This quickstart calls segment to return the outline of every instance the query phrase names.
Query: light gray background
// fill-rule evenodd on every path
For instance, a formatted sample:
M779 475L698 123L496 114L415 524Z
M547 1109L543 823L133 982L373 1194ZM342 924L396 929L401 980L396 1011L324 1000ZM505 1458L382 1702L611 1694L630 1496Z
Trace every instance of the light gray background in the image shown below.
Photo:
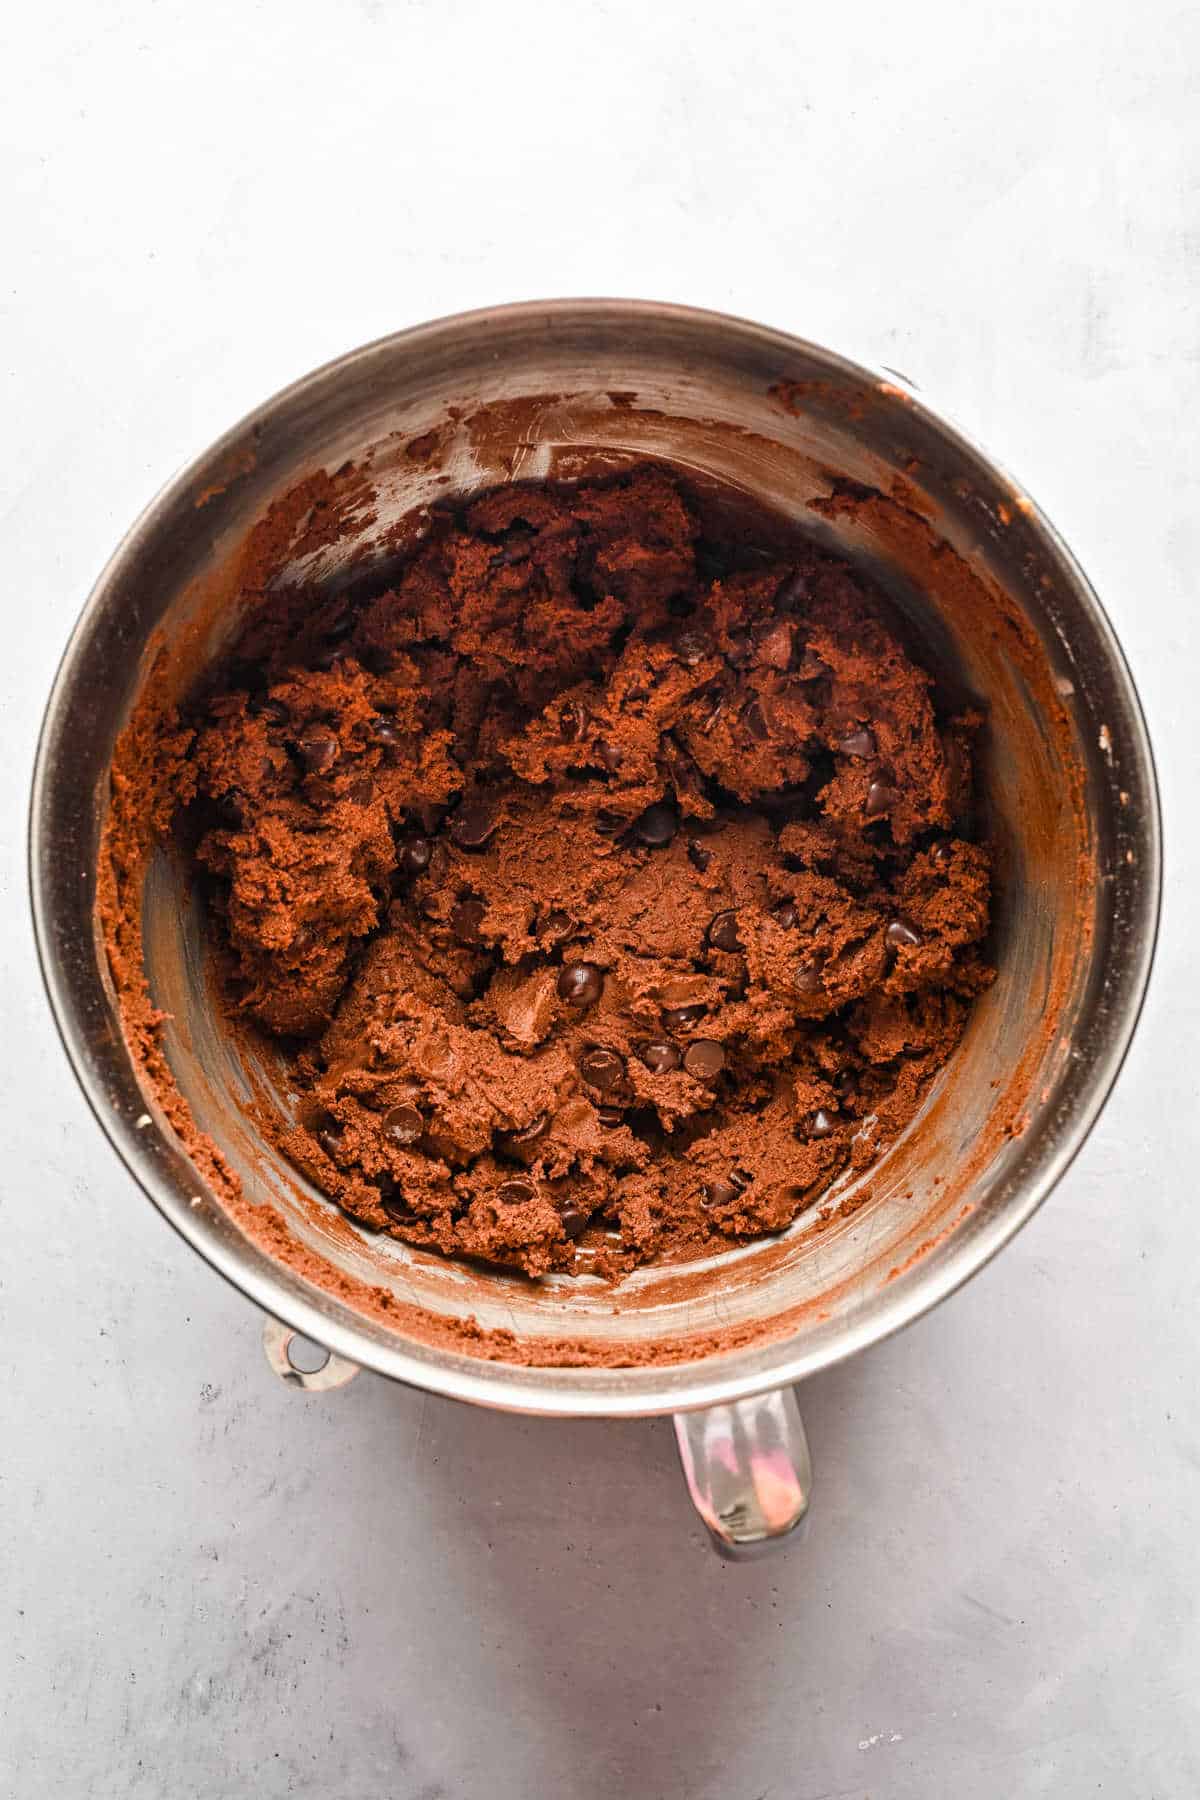
M0 32L0 394L3 758L4 1173L0 1188L0 1792L21 1796L319 1796L323 1800L609 1800L896 1800L1194 1796L1200 1787L1200 1432L1196 1409L1197 903L1197 571L1200 566L1200 14L1175 4L842 5L326 0L324 4L48 0L5 10ZM666 1424L525 1423L428 1400L368 1377L325 1399L290 1393L266 1372L256 1314L177 1242L119 1167L77 1094L47 1017L27 926L22 837L32 741L60 647L108 550L161 482L252 404L325 357L407 323L478 303L570 292L689 300L754 316L904 371L1020 474L1084 560L1123 639L1144 696L1164 780L1170 876L1164 936L1147 1016L1117 1095L1077 1166L1035 1222L970 1289L901 1337L804 1390L819 1487L808 1544L765 1565L730 1569L710 1555L688 1510Z

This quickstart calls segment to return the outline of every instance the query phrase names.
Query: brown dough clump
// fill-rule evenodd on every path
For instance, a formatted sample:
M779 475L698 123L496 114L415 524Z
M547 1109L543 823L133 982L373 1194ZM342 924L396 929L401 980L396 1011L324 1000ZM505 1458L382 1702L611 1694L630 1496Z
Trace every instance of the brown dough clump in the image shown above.
M397 578L331 595L291 590L260 605L219 681L195 706L173 780L192 855L207 877L228 1005L292 1046L303 1126L274 1128L289 1156L357 1219L419 1245L523 1267L615 1273L655 1256L696 1254L784 1226L849 1163L864 1167L912 1114L991 973L979 950L989 919L989 854L955 829L970 815L972 717L938 718L929 674L906 653L879 600L847 565L803 543L782 564L743 546L703 541L696 512L666 472L647 468L602 484L510 486L437 514L427 540Z

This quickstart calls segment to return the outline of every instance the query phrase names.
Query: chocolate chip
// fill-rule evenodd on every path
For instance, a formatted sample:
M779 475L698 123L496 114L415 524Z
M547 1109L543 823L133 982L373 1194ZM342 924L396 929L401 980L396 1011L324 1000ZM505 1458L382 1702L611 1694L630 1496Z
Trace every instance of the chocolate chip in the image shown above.
M765 710L760 699L752 699L743 711L743 719L752 736L761 741L766 741L771 734Z
M739 1199L746 1184L731 1178L727 1180L715 1180L705 1185L703 1203L707 1206L728 1206Z
M559 940L570 934L572 927L572 921L566 912L554 909L536 924L535 930L538 937L554 940Z
M950 844L944 840L940 840L932 846L929 853L931 861L938 867L945 867L950 863L952 856Z
M670 1031L688 1030L705 1016L708 1007L702 1003L693 1003L663 1009L661 1016L664 1026Z
M775 594L775 606L782 611L790 611L801 602L808 598L809 586L807 577L798 571L786 576Z
M623 1113L619 1107L608 1105L597 1108L597 1119L601 1126L611 1129L621 1125L623 1121Z
M424 1120L417 1108L410 1105L398 1105L391 1108L383 1117L380 1128L383 1135L398 1145L407 1146L417 1142L424 1130Z
M624 829L626 821L621 815L607 809L603 809L596 815L595 828L600 835L607 836L614 836Z
M695 839L689 839L687 846L687 855L692 864L701 872L706 872L711 862L711 853L706 849Z
M890 921L885 930L885 942L893 949L918 946L923 941L921 932L903 917L897 916Z
M316 1134L318 1141L330 1157L338 1159L343 1149L344 1139L343 1131L335 1125L330 1125L319 1130Z
M887 784L876 779L870 784L864 808L864 814L869 817L880 816L888 812L896 796L893 789Z
M413 836L405 839L399 849L398 864L398 873L410 879L424 873L429 867L432 854L432 846L427 838L420 836Z
M375 798L375 785L371 777L364 773L354 777L350 783L348 791L351 799L360 806L369 806Z
M735 910L726 910L715 914L708 926L707 933L709 943L717 949L728 952L736 952L743 948L738 936L738 918Z
M674 1043L664 1040L660 1041L656 1040L643 1044L638 1053L643 1064L653 1073L663 1073L677 1070L682 1065L682 1056L680 1050Z
M458 848L468 851L482 850L493 834L498 821L493 807L486 798L476 797L464 802L450 824L449 835Z
M594 745L595 754L602 765L611 773L616 773L621 767L623 760L623 754L619 747L615 746L603 739L597 739Z
M565 964L558 977L557 990L560 998L572 1005L581 1007L593 1005L602 995L604 981L603 972L594 964L579 961Z
M515 1178L506 1181L500 1185L496 1192L496 1197L502 1204L509 1205L523 1204L536 1199L537 1190L533 1183L522 1178Z
M598 1047L585 1052L579 1061L580 1072L585 1081L602 1092L610 1090L619 1084L625 1072L625 1064L621 1056L610 1050Z
M822 1137L830 1135L835 1130L835 1120L823 1109L818 1109L813 1118L809 1134L815 1137Z
M376 742L386 747L398 747L403 741L403 736L393 719L381 715L376 718L373 725L373 732Z
M453 933L460 943L466 946L474 946L480 942L479 927L486 911L485 903L479 899L469 898L456 903L450 912L450 925Z
M559 1215L560 1223L565 1234L572 1241L578 1240L586 1230L590 1220L590 1213L569 1202L559 1206Z
M548 1123L548 1114L540 1113L525 1126L504 1134L504 1139L507 1144L515 1146L526 1145L535 1141L546 1131Z
M383 1210L392 1221L403 1226L411 1226L417 1222L417 1217L406 1205L401 1191L394 1188L383 1195L382 1202Z
M674 809L664 803L655 803L645 809L633 825L633 832L643 845L653 848L663 848L671 842L677 830L678 820Z
M684 1068L694 1079L710 1081L723 1069L725 1062L724 1050L720 1043L707 1039L697 1039L690 1044L684 1056Z
M726 710L727 700L725 695L719 692L712 699L710 707L706 715L701 721L700 729L706 735L711 732Z
M702 626L693 622L683 626L675 637L675 653L686 666L694 667L712 653L713 645L710 635Z
M560 710L559 719L559 733L564 742L573 743L578 742L585 736L588 726L588 715L580 702L573 700L565 703Z
M781 671L787 670L790 664L793 650L793 627L785 620L780 619L770 624L763 630L757 645L757 659L761 663Z
M793 985L796 991L803 995L815 995L823 992L821 964L809 961L802 961L796 965L793 975Z
M733 666L740 667L749 659L751 644L749 631L743 627L732 627L727 634L726 658Z
M876 754L877 747L874 735L869 728L860 728L851 732L840 741L838 748L842 753L853 758L864 759Z
M282 703L272 700L265 700L257 707L257 716L269 725L280 725L288 719L288 710Z
M798 918L798 913L795 904L789 900L785 900L778 903L772 908L771 916L777 925L782 929L789 930L795 928Z
M298 740L298 748L308 771L315 774L323 774L333 766L339 755L338 739L322 727L313 725L306 728Z

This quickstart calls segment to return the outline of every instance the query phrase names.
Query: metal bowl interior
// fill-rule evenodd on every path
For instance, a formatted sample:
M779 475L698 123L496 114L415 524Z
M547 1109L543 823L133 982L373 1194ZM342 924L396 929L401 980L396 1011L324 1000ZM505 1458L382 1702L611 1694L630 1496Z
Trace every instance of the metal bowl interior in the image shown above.
M1159 825L1152 760L1135 692L1112 633L1083 575L1042 515L1014 483L907 391L816 347L745 322L672 307L601 301L522 306L440 321L354 352L271 400L177 478L134 527L102 575L68 648L47 712L33 792L30 877L47 989L71 1059L101 1123L144 1189L193 1247L263 1307L347 1358L436 1391L497 1406L551 1413L639 1414L705 1405L799 1378L877 1340L927 1309L981 1266L1033 1212L1081 1144L1115 1077L1137 1018L1152 956L1159 892ZM359 1231L278 1157L244 1112L249 1080L287 1094L269 1059L248 1072L208 998L198 906L165 854L150 869L143 909L148 974L156 999L171 1016L164 1044L181 1094L239 1172L249 1208L282 1220L305 1254L303 1271L207 1190L131 1060L95 919L95 875L113 745L153 656L203 632L212 652L227 633L239 551L256 519L305 475L370 458L370 497L337 545L302 562L316 580L384 556L386 529L422 503L503 480L566 475L654 456L748 493L871 571L936 655L987 708L984 779L1002 870L995 929L996 979L914 1125L871 1171L864 1204L818 1228L808 1213L787 1233L697 1265L643 1268L617 1286L561 1277L540 1282L461 1266ZM531 1364L449 1347L388 1319L379 1292L429 1318L467 1319L516 1334ZM594 1357L618 1341L637 1344L641 1366L557 1366L565 1340ZM740 1346L692 1354L693 1340L742 1332Z

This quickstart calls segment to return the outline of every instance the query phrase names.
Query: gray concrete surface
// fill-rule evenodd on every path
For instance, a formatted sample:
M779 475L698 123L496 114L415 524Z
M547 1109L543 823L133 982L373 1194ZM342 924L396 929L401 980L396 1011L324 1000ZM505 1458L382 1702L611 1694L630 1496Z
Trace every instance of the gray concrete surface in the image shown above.
M45 3L0 21L0 418L3 618L14 634L0 666L5 1170L0 1185L0 1788L5 1795L364 1800L608 1800L883 1800L1194 1796L1200 1789L1196 1208L1198 945L1196 592L1200 553L1200 17L1170 3L821 8L441 3ZM33 738L56 658L98 567L134 513L176 466L275 386L355 342L440 312L497 299L574 291L671 297L748 313L902 369L1019 472L1083 558L1131 654L1162 763L1171 885L1150 1008L1115 1100L1057 1196L995 1265L936 1315L803 1393L820 1485L808 1544L766 1565L725 1568L709 1554L688 1511L666 1426L520 1422L433 1402L368 1377L325 1399L286 1392L262 1364L258 1317L177 1242L126 1178L82 1106L52 1032L33 963L20 840Z

